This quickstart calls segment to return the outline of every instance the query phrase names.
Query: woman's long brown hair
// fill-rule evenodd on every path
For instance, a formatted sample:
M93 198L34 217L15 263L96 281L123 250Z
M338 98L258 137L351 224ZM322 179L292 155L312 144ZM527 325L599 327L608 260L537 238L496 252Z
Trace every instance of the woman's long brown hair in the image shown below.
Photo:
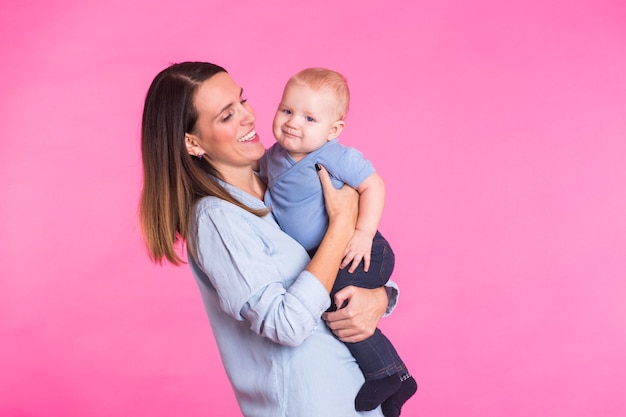
M190 220L194 203L203 196L217 196L257 215L264 215L268 210L254 210L244 205L232 197L213 177L221 178L220 174L205 158L199 159L188 154L184 141L185 134L194 132L198 116L193 100L197 87L217 73L226 72L224 68L213 64L201 62L185 62L170 66L157 75L148 90L143 111L141 144L143 168L143 186L139 212L141 229L150 258L155 262L162 263L164 258L175 266L184 262L176 251L176 246L188 239Z

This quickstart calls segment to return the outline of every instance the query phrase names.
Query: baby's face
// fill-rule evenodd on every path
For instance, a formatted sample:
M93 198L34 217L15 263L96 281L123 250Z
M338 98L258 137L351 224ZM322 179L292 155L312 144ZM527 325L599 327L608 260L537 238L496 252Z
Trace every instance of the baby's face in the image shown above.
M338 120L336 113L336 99L332 92L324 90L313 90L307 86L296 84L289 84L285 89L283 96L275 115L273 123L273 132L277 142L287 150L294 159L298 161L311 152L321 147L328 141L335 138L337 133L335 125Z

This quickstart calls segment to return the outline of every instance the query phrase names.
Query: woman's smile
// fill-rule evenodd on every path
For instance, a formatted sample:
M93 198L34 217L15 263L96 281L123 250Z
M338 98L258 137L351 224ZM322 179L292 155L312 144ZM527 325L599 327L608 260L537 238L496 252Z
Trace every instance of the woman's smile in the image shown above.
M255 139L255 138L258 139L258 134L257 136L256 130L253 129L245 135L237 140L239 142L249 142Z

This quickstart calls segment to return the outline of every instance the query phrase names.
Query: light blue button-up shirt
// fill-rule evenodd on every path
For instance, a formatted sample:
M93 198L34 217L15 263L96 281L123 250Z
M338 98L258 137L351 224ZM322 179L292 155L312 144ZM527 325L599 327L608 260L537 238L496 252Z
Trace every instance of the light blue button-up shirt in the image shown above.
M207 197L198 202L188 242L189 263L198 284L226 372L229 377L242 413L247 417L321 417L382 416L380 408L367 412L355 412L354 399L364 380L361 371L345 345L335 338L320 317L330 304L329 296L320 282L310 273L304 270L310 260L304 248L280 229L271 214L260 218L219 198ZM265 208L261 201L235 187L222 183L235 198L251 208Z

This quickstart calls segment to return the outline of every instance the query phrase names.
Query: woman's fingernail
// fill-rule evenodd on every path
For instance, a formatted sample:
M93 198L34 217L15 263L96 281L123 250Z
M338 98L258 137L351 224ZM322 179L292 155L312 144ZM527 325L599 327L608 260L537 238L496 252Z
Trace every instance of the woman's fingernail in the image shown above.
M315 167L316 171L320 171L321 170L321 166L317 163L315 163Z

